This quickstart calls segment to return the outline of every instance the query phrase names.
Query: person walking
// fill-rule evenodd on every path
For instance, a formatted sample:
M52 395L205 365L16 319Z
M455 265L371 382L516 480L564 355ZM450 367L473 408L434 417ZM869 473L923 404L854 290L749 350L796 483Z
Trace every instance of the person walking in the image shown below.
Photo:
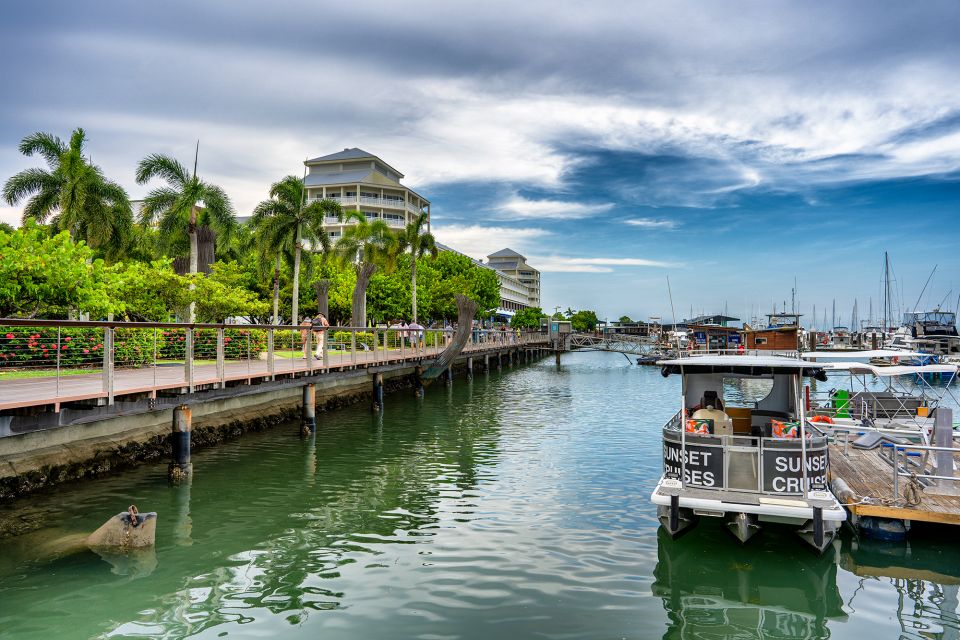
M309 354L308 339L308 333L312 325L312 319L306 316L299 326L303 327L300 331L303 355L301 359L306 359Z
M327 331L326 328L330 326L329 322L325 315L321 313L312 321L315 342L316 340L316 358L322 361L323 359L325 340Z

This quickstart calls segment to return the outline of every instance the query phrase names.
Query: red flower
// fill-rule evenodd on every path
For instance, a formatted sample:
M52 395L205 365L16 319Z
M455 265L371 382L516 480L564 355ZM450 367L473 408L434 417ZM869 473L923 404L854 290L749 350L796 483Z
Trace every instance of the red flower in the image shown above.
M68 345L65 344L61 346L61 350L66 350L68 346Z
M5 337L9 340L13 339L14 338L14 334L10 333L7 333Z
M225 343L229 343L231 340L231 338L229 337L225 337L224 339Z
M89 354L90 350L88 348L84 348L83 351L84 354Z
M71 337L70 336L66 336L68 337L65 337L65 342L69 342L71 341Z

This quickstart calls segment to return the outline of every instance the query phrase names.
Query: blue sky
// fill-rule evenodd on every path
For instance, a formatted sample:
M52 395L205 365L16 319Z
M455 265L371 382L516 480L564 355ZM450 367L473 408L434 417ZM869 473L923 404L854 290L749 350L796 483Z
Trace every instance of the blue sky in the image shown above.
M356 146L379 155L407 175L406 183L433 200L433 229L440 240L478 258L509 245L543 270L544 307L592 308L602 317L670 315L666 278L670 277L678 316L724 310L742 318L790 300L795 279L802 313L833 305L846 323L856 298L862 319L879 296L883 251L890 252L905 306L913 306L932 267L940 265L920 305L955 308L960 290L960 38L960 2L616 2L352 3L24 2L6 2L0 38L4 98L0 103L0 177L37 164L15 150L21 136L40 129L66 137L75 126L87 128L93 160L137 198L146 191L133 181L134 164L147 153L167 152L188 160L200 138L200 173L227 188L240 214L247 214L278 177L300 171L300 160ZM0 220L17 221L19 210L2 205Z

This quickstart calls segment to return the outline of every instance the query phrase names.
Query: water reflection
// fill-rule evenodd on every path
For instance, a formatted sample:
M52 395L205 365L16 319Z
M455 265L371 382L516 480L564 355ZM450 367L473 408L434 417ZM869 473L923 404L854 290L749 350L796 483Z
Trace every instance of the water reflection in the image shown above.
M847 618L837 584L837 565L829 550L822 556L815 556L797 544L784 544L773 535L753 540L749 547L737 547L729 543L728 536L721 528L703 524L680 541L673 541L661 529L658 533L658 560L654 572L653 594L661 598L669 620L664 638L820 638L830 637L827 621Z

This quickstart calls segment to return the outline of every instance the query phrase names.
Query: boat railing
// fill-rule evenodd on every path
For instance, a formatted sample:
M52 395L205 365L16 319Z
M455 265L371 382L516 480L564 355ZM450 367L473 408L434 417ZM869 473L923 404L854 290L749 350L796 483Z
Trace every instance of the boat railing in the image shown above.
M828 437L811 423L806 424L807 436L804 442L797 438L780 438L738 434L726 435L683 432L682 420L679 413L670 419L663 429L663 470L682 479L686 486L698 489L727 490L752 493L796 496L804 494L802 459L805 453L807 486L811 488L827 485Z
M955 456L960 453L960 448L911 443L907 444L885 445L884 449L889 452L886 456L891 465L891 482L892 498L896 506L905 503L913 505L922 497L918 494L926 489L945 489L944 493L955 495L957 484L960 480L953 472L955 465ZM940 469L949 469L949 475L940 472ZM901 483L905 490L901 495ZM932 455L934 462L929 461Z

